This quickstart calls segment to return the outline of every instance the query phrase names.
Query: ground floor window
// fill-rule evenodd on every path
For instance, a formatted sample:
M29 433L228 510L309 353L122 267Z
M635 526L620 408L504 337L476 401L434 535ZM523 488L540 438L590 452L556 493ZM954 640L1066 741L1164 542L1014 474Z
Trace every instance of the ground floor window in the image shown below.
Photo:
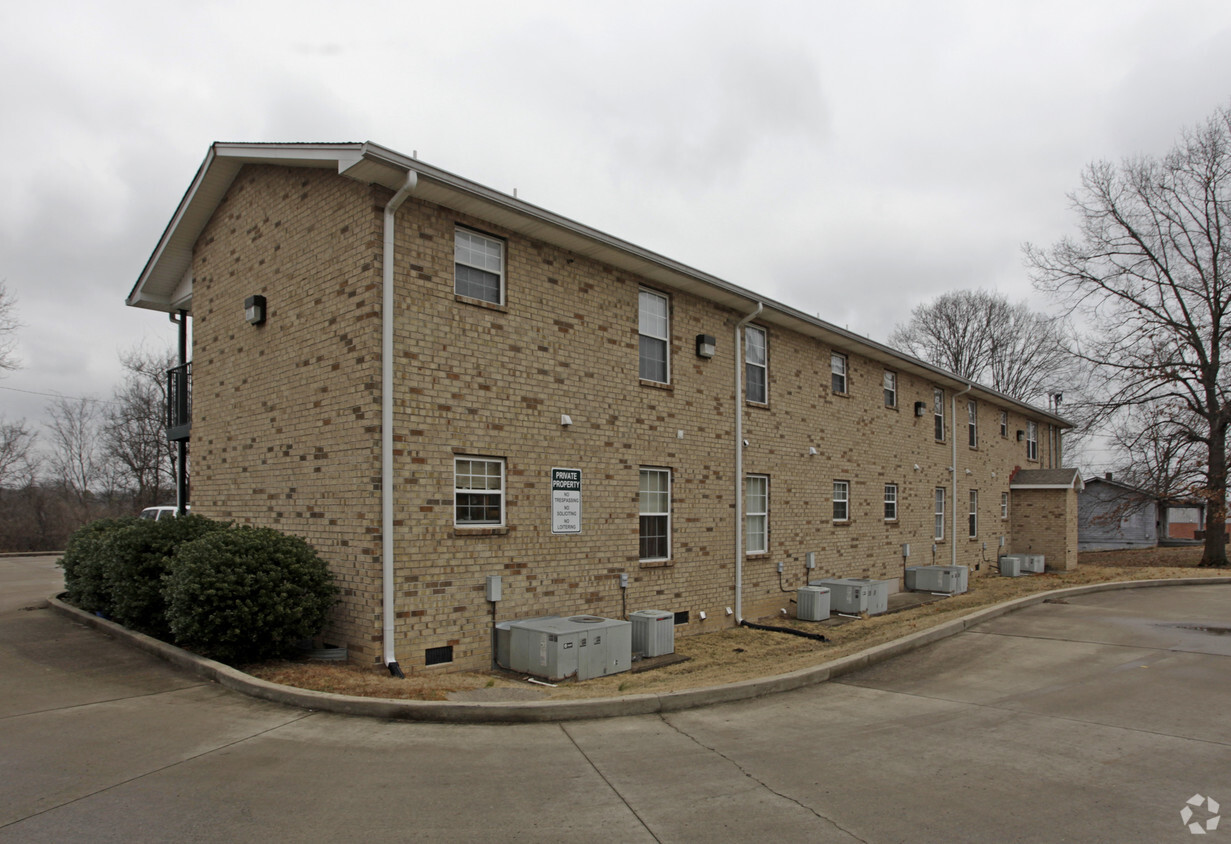
M969 538L977 538L977 522L978 494L978 490L969 490Z
M766 553L768 549L767 533L768 521L768 477L763 475L749 475L746 479L745 500L746 514L745 537L746 552L750 554L757 553Z
M639 491L639 512L640 516L639 539L639 556L642 561L670 559L670 517L671 473L669 469L657 468L642 468L640 472Z
M945 494L946 492L944 488L936 488L934 502L934 538L938 540L943 540L945 535Z
M833 513L832 517L834 522L848 521L850 516L849 507L849 481L833 481Z
M505 462L502 458L468 457L455 457L455 526L504 526L504 516Z
M897 518L897 502L898 488L896 484L886 484L884 487L884 517L885 521L895 521Z

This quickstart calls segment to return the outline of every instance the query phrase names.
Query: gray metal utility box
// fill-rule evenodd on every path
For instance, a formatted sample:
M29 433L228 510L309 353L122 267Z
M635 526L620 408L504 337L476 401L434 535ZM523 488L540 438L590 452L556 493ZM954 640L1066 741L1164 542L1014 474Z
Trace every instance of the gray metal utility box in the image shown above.
M628 614L631 625L632 651L645 657L655 657L674 653L674 616L672 612L657 610L642 610Z
M832 610L840 613L857 614L866 613L874 615L886 612L890 581L881 581L864 578L832 578L810 581L808 585L827 587L830 591L830 605Z
M1026 555L1012 554L1000 555L998 561L999 573L1003 576L1010 576L1015 577L1023 575L1025 573L1022 566Z
M585 615L564 618L551 618L511 623L510 628L510 669L548 680L558 680L574 677L579 681L626 671L631 665L631 622Z
M811 586L800 587L797 591L797 619L811 621L823 621L829 618L830 612L830 591L827 587Z
M930 565L926 566L909 567L905 568L905 586L908 591L915 591L954 594L965 593L968 589L968 566L958 566Z

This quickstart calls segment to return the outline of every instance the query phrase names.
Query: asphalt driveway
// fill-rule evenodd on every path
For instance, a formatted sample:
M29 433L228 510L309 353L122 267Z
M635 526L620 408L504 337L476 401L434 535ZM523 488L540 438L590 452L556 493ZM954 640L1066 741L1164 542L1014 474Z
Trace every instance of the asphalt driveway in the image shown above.
M248 698L188 675L45 609L24 609L58 589L58 573L46 559L0 558L0 841L524 840L719 841L1190 841L1180 810L1197 794L1231 805L1231 585L1173 587L1093 594L1029 608L840 680L772 697L678 713L553 724L453 725L394 722L310 712ZM1231 839L1231 821L1199 840ZM1211 814L1204 802L1189 821L1205 824Z

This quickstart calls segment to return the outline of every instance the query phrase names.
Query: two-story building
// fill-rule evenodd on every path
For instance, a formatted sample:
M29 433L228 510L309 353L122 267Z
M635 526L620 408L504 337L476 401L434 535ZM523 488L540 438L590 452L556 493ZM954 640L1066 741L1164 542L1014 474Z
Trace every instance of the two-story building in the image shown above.
M1001 549L1045 553L1056 568L1076 563L1076 496L1064 473L1047 472L1022 485L1028 519L1049 510L1047 530L1015 529L1015 480L1060 467L1061 417L979 386L778 302L504 194L374 144L218 144L213 145L127 300L129 305L178 314L185 366L174 374L172 436L191 445L193 512L273 527L307 538L332 565L344 595L325 636L365 662L417 669L432 665L482 669L490 663L492 620L583 613L620 617L639 608L672 611L680 633L706 632L781 611L794 588L822 575L900 579L905 564L957 563L985 570ZM501 601L488 602L487 577L501 575Z

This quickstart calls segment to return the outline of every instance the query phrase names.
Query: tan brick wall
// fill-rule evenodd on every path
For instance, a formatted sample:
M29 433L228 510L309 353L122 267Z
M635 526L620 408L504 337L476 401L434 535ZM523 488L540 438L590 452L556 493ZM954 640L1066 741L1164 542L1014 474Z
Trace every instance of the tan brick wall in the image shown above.
M1078 516L1077 492L1073 489L1014 489L1012 493L1012 508L1011 519L1013 528L1010 553L1044 554L1048 570L1070 570L1077 566Z
M395 438L398 661L406 671L423 668L425 648L453 645L453 668L484 668L490 660L490 607L484 599L485 575L504 576L498 620L556 613L623 614L619 574L630 575L626 609L689 610L688 632L714 631L734 623L725 610L735 605L734 326L743 315L412 197L399 211L397 224ZM194 310L194 505L201 513L266 524L305 535L331 560L348 591L333 630L365 662L379 659L379 336L380 210L389 195L323 172L246 167L197 247ZM1028 465L1015 433L1026 419L1010 411L1008 437L999 436L999 406L978 403L978 448L966 444L966 397L959 399L956 421L946 392L946 439L933 438L932 383L898 372L898 409L884 407L883 364L850 354L848 395L830 394L829 346L768 321L768 406L745 404L745 471L770 477L769 550L744 564L744 615L775 615L793 596L779 590L778 561L789 590L806 583L805 552L817 552L813 575L900 578L904 564L949 563L955 544L958 563L974 567L995 558L999 536L1010 533L999 504L1014 466ZM503 458L507 466L506 528L494 531L457 530L453 523L453 464L458 453ZM458 223L507 240L507 302L500 308L457 298L453 291L453 240ZM638 560L638 471L643 465L672 469L672 556L667 564ZM638 381L638 292L643 285L670 296L671 385L655 387ZM583 471L583 532L579 535L551 535L549 471L556 466ZM255 292L270 300L269 323L254 329L242 322L242 298ZM938 485L947 489L946 531L933 556L933 494ZM833 480L851 482L851 519L832 522ZM883 519L883 484L898 484L898 520ZM693 338L702 333L716 336L718 352L710 361L696 357ZM969 539L967 508L970 489L979 491L978 536ZM958 438L957 501L950 472L955 420ZM928 413L914 417L914 402L927 402Z

